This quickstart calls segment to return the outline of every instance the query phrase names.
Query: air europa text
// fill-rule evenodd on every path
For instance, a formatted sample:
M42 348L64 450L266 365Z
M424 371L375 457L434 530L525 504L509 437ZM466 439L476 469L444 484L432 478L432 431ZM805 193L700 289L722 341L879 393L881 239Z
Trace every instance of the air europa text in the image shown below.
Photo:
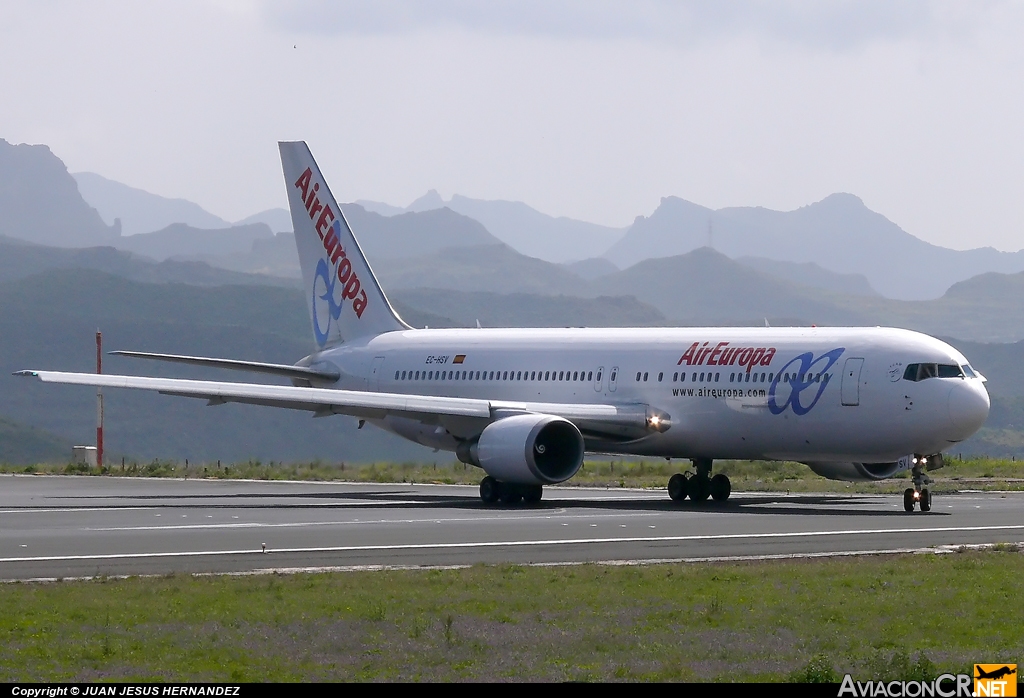
M312 176L311 168L307 168L295 183L295 187L300 190L302 200L311 220L316 220L315 229L321 239L328 258L335 269L337 280L342 289L342 302L352 299L352 309L360 319L367 303L367 294L361 287L361 283L341 243L340 234L340 224L329 204L321 203L316 194L320 187L319 183L314 183L310 187Z
M748 373L756 366L769 366L776 352L775 347L730 347L728 342L719 342L712 348L707 341L702 344L694 342L681 357L677 365L685 363L689 366L699 365L718 366L736 365L745 366Z

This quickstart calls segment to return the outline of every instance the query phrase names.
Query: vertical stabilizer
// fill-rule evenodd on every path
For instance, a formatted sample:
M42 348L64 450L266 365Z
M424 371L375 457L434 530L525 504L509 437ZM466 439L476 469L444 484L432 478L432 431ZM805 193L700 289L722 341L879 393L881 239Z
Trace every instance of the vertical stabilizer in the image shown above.
M395 313L368 264L341 210L329 189L305 142L280 142L279 146L297 248L316 344L321 348L348 340L409 328Z

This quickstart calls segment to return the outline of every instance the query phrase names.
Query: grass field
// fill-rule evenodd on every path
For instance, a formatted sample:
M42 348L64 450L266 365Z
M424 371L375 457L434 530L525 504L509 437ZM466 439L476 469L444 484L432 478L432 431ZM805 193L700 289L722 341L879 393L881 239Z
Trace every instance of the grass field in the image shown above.
M1020 662L1024 657L1024 638L1019 625L1024 588L1024 554L1006 545L987 552L775 562L655 565L642 567L589 565L566 567L475 566L467 569L221 577L161 577L0 585L0 681L171 680L227 681L406 680L838 680L848 671L857 679L931 679L943 671L968 673L975 662Z
M91 474L99 475L238 479L440 483L445 484L478 484L484 474L480 469L460 463L442 462L434 465L381 463L363 465L317 462L287 464L252 462L228 464L154 461L150 463L118 462L103 470L70 464L43 464L32 466L0 466L0 472ZM790 462L716 461L714 471L729 474L734 491L758 491L896 493L909 486L909 475L877 483L850 483L831 481L816 475L805 465ZM990 490L1024 490L1024 462L985 458L951 459L943 469L929 473L935 482L931 489L939 493L967 489ZM648 460L644 461L601 461L586 461L581 471L565 485L665 488L670 475L690 468L689 461Z

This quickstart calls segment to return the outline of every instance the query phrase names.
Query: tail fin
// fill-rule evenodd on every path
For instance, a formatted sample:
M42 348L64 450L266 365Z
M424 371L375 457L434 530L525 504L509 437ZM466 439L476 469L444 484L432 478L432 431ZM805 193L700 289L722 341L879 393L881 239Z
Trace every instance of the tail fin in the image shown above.
M279 146L298 253L316 344L320 348L357 338L410 328L395 313L368 264L341 210L329 189L305 142L280 142Z

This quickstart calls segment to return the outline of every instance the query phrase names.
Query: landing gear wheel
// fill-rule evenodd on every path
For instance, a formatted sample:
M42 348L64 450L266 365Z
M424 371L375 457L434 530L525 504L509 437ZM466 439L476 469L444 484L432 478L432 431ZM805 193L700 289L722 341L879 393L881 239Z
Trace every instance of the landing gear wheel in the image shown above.
M685 500L688 492L688 479L685 474L677 473L672 476L668 482L668 493L672 501L679 502Z
M710 479L709 488L710 495L716 502L722 502L728 499L731 493L731 483L729 479L726 475L720 473L715 475Z
M711 493L711 482L707 475L699 474L690 479L688 483L688 496L695 502L702 502L707 500Z
M502 503L508 505L512 505L517 504L523 500L523 493L522 488L516 485L508 483L502 483L500 490L499 498Z
M924 486L933 482L924 471L924 464L928 461L927 457L915 454L913 458L913 466L911 472L916 496L915 497L920 507L920 512L926 512L930 511L932 502L930 491Z
M480 497L483 502L487 504L492 504L498 501L501 488L499 482L490 476L486 476L480 483Z
M908 512L913 512L915 507L915 496L914 498L915 491L911 488L907 488L904 492L903 502L905 511Z
M523 487L523 499L526 504L535 504L541 501L543 493L543 489L542 485L532 485Z

